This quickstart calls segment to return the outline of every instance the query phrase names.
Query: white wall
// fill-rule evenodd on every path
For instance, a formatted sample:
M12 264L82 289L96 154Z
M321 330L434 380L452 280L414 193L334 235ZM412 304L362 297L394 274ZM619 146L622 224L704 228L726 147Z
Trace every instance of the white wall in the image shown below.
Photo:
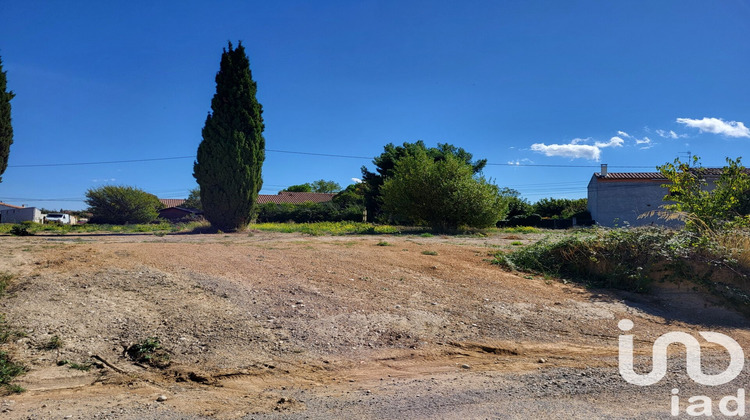
M601 226L614 227L653 225L672 226L678 226L683 223L675 220L671 221L664 220L656 216L638 218L651 211L658 211L666 202L662 199L669 191L663 186L667 181L633 180L602 180L593 175L588 187L588 208L594 221Z
M18 209L14 208L9 208L5 206L1 206L4 208L0 208L0 223L18 223L26 221L30 221L38 223L43 223L43 215L39 209L34 207L26 207Z

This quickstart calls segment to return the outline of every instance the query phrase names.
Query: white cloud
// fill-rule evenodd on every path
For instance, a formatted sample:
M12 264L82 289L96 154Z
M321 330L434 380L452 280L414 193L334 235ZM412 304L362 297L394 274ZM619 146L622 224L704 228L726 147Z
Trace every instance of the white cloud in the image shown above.
M655 145L649 137L645 137L642 139L635 139L636 145L641 145L640 149L643 150L649 149Z
M583 158L591 160L599 160L601 151L599 147L590 145L578 144L553 144L547 145L543 143L537 143L531 145L531 150L544 154L547 156L556 156L574 158Z
M107 183L116 181L116 178L104 178L102 179L92 179L91 181L95 183Z
M573 158L582 158L592 160L599 160L601 155L601 149L611 147L622 147L624 140L616 136L611 138L608 142L596 142L592 145L583 143L590 141L590 138L583 139L579 138L574 139L568 144L552 144L548 145L543 143L532 144L531 150L537 152L542 153L547 156L553 156Z
M532 164L535 163L531 160L527 158L522 158L524 159L516 159L514 162L513 160L506 162L510 165L514 165L516 166Z
M726 121L716 118L704 118L703 119L677 118L677 122L694 128L698 128L702 133L705 132L716 134L721 134L730 137L745 137L750 138L750 130L742 122L732 121Z
M671 130L667 132L667 131L658 129L660 130L656 130L656 132L659 136L663 138L673 139L684 138L688 136L685 134L678 134L675 132Z
M358 178L351 178L351 182L352 181L357 184L362 183L362 180Z
M595 142L595 146L600 148L613 147L622 147L624 141L621 137L613 136L607 143L599 142Z
M631 136L627 133L623 131L618 131L618 135L626 138L630 138Z

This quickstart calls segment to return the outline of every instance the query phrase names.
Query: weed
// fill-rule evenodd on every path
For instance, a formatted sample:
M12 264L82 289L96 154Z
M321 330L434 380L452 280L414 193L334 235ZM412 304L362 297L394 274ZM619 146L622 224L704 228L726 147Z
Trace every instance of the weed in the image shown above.
M41 349L46 350L53 350L63 348L64 344L63 340L58 336L54 334L45 344L41 346Z
M69 368L82 371L89 371L93 365L90 363L80 363L71 362L67 360L61 360L57 362L58 367L59 366L63 366L67 365Z
M10 229L9 233L12 235L17 236L30 236L34 234L28 230L28 226L22 225L15 225Z
M26 372L26 368L23 366L13 361L5 351L0 351L0 386L5 387L7 391L17 393L23 391L23 388L11 385L10 381L16 377Z
M140 342L132 345L126 351L129 356L136 362L145 363L158 368L165 368L169 366L170 356L162 347L161 343L157 337L148 337Z
M386 241L381 241L376 244L378 246L390 246L393 245L388 242Z
M0 297L3 297L8 286L9 286L10 282L13 278L13 275L9 273L0 273Z
M400 228L388 225L374 225L369 223L353 222L318 222L314 223L260 223L251 226L256 230L288 233L297 232L307 234L314 236L329 235L364 234L393 234L400 233Z
M435 251L426 250L421 252L423 253L421 254L435 256L439 254Z
M428 232L426 232L421 234L418 236L425 238L429 238L434 236L434 235Z
M522 246L523 244L523 242L519 241L515 241L511 242L511 245L514 246Z

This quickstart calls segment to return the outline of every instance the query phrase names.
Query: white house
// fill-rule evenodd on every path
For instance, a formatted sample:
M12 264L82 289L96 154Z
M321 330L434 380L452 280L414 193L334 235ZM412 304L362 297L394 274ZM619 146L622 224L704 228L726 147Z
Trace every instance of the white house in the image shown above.
M601 172L594 173L588 185L588 209L594 221L599 225L609 227L657 225L679 226L681 221L666 221L655 215L646 217L643 216L652 211L657 211L665 204L664 197L668 194L668 190L663 186L669 182L660 172L608 172L606 164L601 164Z
M30 221L38 223L43 223L44 219L44 216L38 208L34 207L27 207L21 206L21 207L0 202L0 223L18 223L26 221Z

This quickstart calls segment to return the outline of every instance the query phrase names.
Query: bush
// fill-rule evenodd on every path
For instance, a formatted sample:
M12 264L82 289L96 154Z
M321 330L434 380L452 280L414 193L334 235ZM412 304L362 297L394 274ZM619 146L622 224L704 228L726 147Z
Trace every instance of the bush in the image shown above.
M260 206L257 218L257 223L282 223L289 222L302 223L325 222L339 222L344 221L361 222L363 219L364 206L353 206L343 207L331 202L325 203L306 203L297 205L289 204L281 204L267 203Z
M648 228L605 230L597 229L574 233L555 240L546 239L509 254L498 253L494 262L509 268L569 278L596 286L638 291L647 291L652 281L666 279L670 273L670 264L686 256L690 249L690 238L683 234L659 228Z
M92 214L91 223L106 224L127 224L150 223L158 217L158 212L163 206L157 197L137 188L126 186L104 186L99 188L87 190L85 202L89 205L89 210Z
M462 226L481 228L492 226L507 213L507 197L500 195L500 189L481 176L475 176L471 165L449 154L445 155L444 159L436 161L423 151L417 151L414 155L403 157L396 163L392 177L386 179L381 189L383 208L393 219L420 225L427 225L439 231L455 230Z
M34 234L28 230L30 226L26 225L20 224L19 225L15 225L11 228L9 232L11 235L18 236L30 236Z

